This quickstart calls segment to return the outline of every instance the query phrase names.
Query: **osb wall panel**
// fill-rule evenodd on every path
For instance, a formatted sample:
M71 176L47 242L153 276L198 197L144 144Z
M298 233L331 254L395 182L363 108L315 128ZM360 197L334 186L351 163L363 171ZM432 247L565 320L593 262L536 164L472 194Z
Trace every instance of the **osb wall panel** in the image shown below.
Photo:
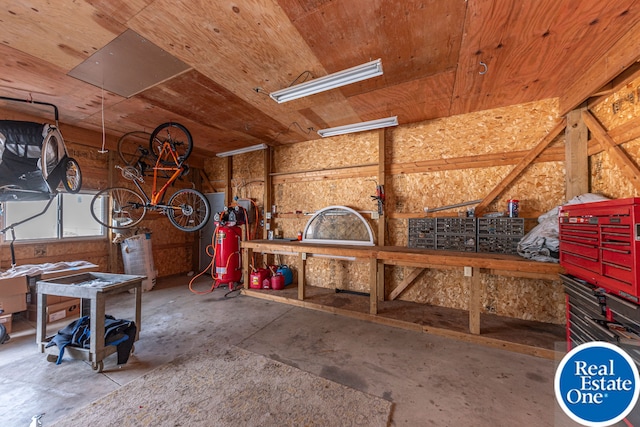
M370 197L375 194L376 183L371 178L360 178L291 183L274 185L273 200L279 214L293 213L297 211L304 213L312 213L327 206L338 205L346 206L358 211L370 212L377 209L377 205ZM283 217L276 217L274 224L275 228L281 228L284 237L295 237L298 231L302 231L311 216L307 215L301 218ZM367 215L365 217L373 231L377 230L377 221L373 220Z
M481 305L484 312L498 314L504 316L551 323L560 324L564 323L564 292L560 281L555 281L514 278L483 274L481 278L482 294ZM427 269L417 278L411 286L400 295L397 299L467 310L469 298L469 290L464 278L462 270L445 270ZM387 266L385 271L387 282L391 284L386 290L387 297L411 270L403 267ZM446 286L441 285L446 282Z
M203 170L209 182L210 187L217 192L224 192L226 172L225 171L227 159L223 158L216 157L212 157L205 160Z
M396 163L467 156L523 150L533 148L556 123L558 111L558 99L550 99L541 101L456 116L399 127L391 130L393 142L386 147L387 162Z
M413 213L422 213L425 207L432 208L481 199L487 194L512 170L513 166L500 166L500 167L452 170L413 174L392 175L387 180L387 206L392 212ZM564 202L564 166L561 162L533 163L524 172L499 198L488 207L488 211L497 211L504 212L507 208L507 200L513 198L520 200L520 209L523 216L530 212L544 212ZM465 212L467 207L444 211L443 213Z
M613 130L640 117L640 77L607 98L599 104L593 107L592 112L604 127L608 130ZM602 152L590 157L590 165L591 191L612 198L618 198L639 197L640 193L624 176L608 154ZM620 145L621 149L638 165L640 161L640 139L636 139Z
M640 78L638 78L628 84L623 88L615 93L607 97L600 103L590 109L593 113L607 130L613 129L635 118L640 117Z
M496 154L534 148L557 121L557 100L543 101L399 127L387 131L386 152L387 164L450 158L454 164L456 158L482 154ZM435 207L483 198L510 172L513 166L496 166L484 168L444 170L436 172L386 175L386 213L422 213L424 207ZM512 317L557 323L564 322L564 299L559 282L484 276L483 281L484 291L484 311ZM358 210L370 211L376 208L370 197L376 190L372 178L326 179L304 182L289 182L273 185L273 199L279 213L311 212L329 205L346 205ZM331 139L278 147L274 150L275 172L314 170L372 163L377 163L377 132L359 134L358 139ZM522 212L544 212L564 202L564 166L562 162L533 163L488 209L504 212L509 198L519 198ZM460 271L432 270L423 274L412 287L401 295L401 299L467 310L468 290ZM366 264L335 260L316 259L308 261L307 284L324 287L351 287L368 291L368 269ZM387 218L387 244L401 246L407 245L407 219ZM286 237L293 236L305 226L308 216L283 216L276 223ZM385 272L387 279L387 292L391 292L403 279L406 268L387 266ZM565 142L562 134L551 144L557 146ZM369 220L373 230L377 230L376 221ZM340 156L333 155L338 145Z
M274 173L283 173L354 166L378 162L378 147L377 132L364 132L294 144L278 146L274 151L273 159Z
M233 157L232 170L232 197L251 199L260 207L263 207L264 201L264 153L261 151L257 151L238 155Z
M309 257L306 264L305 274L306 284L313 286L346 290L369 293L369 266L368 262L351 261L318 257Z

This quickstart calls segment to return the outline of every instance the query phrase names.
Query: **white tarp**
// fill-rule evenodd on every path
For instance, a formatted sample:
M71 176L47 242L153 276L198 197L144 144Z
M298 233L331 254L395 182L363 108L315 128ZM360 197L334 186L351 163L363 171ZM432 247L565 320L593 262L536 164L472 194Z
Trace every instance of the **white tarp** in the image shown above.
M559 251L559 225L558 221L559 205L539 217L538 222L539 224L523 237L519 243L517 248L518 254L526 258L538 261L559 263L557 255ZM577 204L601 201L610 199L598 194L586 193L570 200L565 205Z

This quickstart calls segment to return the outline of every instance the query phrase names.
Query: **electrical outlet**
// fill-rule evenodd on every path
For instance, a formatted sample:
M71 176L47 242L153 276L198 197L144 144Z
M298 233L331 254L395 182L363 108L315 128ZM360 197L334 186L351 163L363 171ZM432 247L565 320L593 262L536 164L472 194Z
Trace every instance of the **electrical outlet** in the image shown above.
M372 219L376 220L379 219L379 213L376 211L372 212L372 216L371 214Z
M473 275L473 268L469 266L465 266L464 269L464 276L467 277L472 277Z

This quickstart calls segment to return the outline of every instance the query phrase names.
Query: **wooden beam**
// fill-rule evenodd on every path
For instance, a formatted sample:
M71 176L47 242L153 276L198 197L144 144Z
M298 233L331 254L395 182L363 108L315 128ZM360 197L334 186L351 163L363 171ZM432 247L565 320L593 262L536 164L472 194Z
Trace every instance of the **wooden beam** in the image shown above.
M566 200L570 200L579 195L589 192L588 146L588 129L582 118L582 112L586 110L586 105L580 108L572 111L567 114L567 124L565 132L565 184L566 182L565 194Z
M469 267L464 267L465 271L465 281L467 282L469 289L469 299L468 303L469 319L469 329L470 333L478 335L480 332L481 297L481 281L479 272L477 268Z
M636 62L629 67L607 84L608 87L604 91L601 89L598 94L588 101L588 107L591 109L600 104L612 94L620 90L629 83L640 77L640 63Z
M264 223L262 236L263 240L268 238L268 233L267 224L271 223L266 218L266 213L271 211L272 199L271 166L272 168L272 152L271 147L268 146L263 152L263 166L264 172L263 176L264 182L263 209L265 214ZM256 211L256 218L258 217L258 213Z
M640 170L630 157L621 149L597 120L590 112L584 111L582 114L583 119L591 132L621 171L624 176L632 183L637 190L640 190Z
M386 159L385 155L386 147L386 129L381 129L377 132L378 140L378 171L377 182L384 189L386 182ZM382 204L382 214L378 216L377 225L377 242L378 246L384 246L386 241L386 205ZM379 301L385 301L385 269L383 261L378 261L377 271L378 271L377 285L378 285L377 293Z
M619 145L640 137L640 116L634 118L615 128L608 131L609 136Z
M393 290L389 296L389 300L393 300L396 298L409 287L422 272L426 269L418 267L412 269L408 276L406 276L402 282Z
M378 289L377 283L378 269L378 262L376 258L369 258L369 277L370 299L370 314L376 315L378 311L378 295L377 297Z
M528 152L525 156L499 184L483 199L481 203L477 205L475 211L477 215L481 215L490 203L494 201L534 160L540 153L542 153L561 131L565 129L566 125L566 118L562 118L533 149Z
M301 252L298 258L298 267L297 271L298 279L298 300L303 301L305 298L305 269L306 265L307 253Z
M574 109L585 101L593 94L635 63L640 56L637 48L640 44L640 22L638 22L603 55L598 58L588 69L580 73L574 83L568 87L560 98L560 115L564 116L570 111Z
M330 179L345 179L357 177L371 177L376 176L378 169L378 164L367 164L369 165L349 166L335 168L283 173L271 174L273 184L292 183L323 180Z
M233 198L232 191L232 170L233 160L232 162L233 157L231 156L226 157L224 174L225 186L225 206L231 206Z

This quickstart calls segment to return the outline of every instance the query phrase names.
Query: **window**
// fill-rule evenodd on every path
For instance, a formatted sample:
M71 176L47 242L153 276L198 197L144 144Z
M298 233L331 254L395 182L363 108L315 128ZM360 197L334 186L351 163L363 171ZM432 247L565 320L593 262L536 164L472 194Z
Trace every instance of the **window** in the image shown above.
M353 209L343 206L328 206L316 212L307 223L303 235L303 241L317 243L325 243L355 245L374 245L372 229L363 217Z
M79 194L59 193L55 197L48 209L39 216L24 223L14 227L16 241L75 238L80 237L101 237L105 235L104 228L91 216L90 205L93 194ZM46 207L48 200L40 200L36 201L29 201L7 202L2 203L2 228L41 213ZM5 242L12 239L9 232L3 236Z

